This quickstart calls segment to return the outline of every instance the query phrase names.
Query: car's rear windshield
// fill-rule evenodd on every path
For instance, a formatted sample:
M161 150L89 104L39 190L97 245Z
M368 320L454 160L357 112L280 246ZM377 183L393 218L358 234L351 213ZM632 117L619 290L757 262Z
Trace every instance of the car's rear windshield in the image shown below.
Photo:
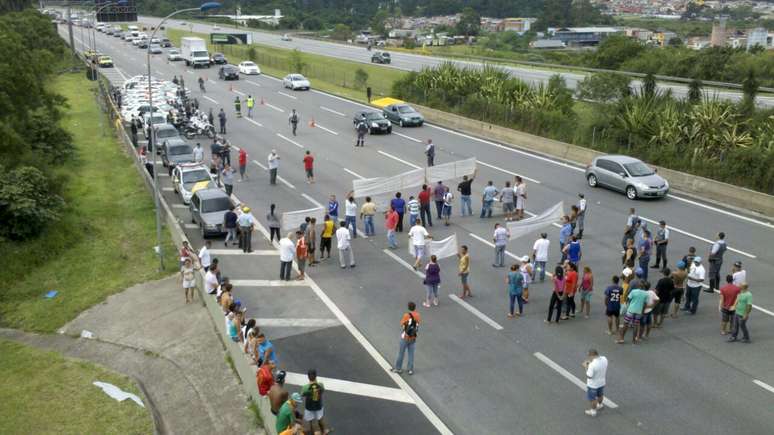
M624 166L628 172L631 176L636 177L646 176L654 174L653 170L643 163L638 161L639 162L635 162L624 164Z
M180 135L179 134L177 130L172 128L165 128L163 129L159 129L157 132L157 137L162 138L167 138L172 137Z
M401 113L412 113L415 111L409 106L399 106L397 110Z
M170 155L177 155L192 154L192 148L191 146L186 144L187 145L179 145L171 147L170 147L168 151Z
M202 205L201 212L206 213L222 211L228 210L231 205L230 200L224 196L219 198L215 198L209 199L202 201Z
M205 57L207 56L207 52L205 51L196 51L191 53L193 54L191 55L198 57Z
M381 53L381 56L384 57L390 57L390 54L388 53Z
M377 112L365 112L365 118L369 120L376 120L383 119L383 115L381 113Z
M190 184L194 184L201 181L206 181L210 180L210 177L208 171L204 169L199 170L191 171L182 173L182 182L186 187Z

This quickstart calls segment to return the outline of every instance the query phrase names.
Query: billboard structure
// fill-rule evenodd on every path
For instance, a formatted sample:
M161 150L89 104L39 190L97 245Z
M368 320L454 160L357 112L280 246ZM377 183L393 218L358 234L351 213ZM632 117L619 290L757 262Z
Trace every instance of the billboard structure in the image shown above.
M211 43L212 44L244 45L251 44L252 42L252 35L247 33L210 33Z
M137 22L137 15L136 0L127 0L125 4L120 5L116 4L104 7L97 15L97 22ZM95 0L95 9L98 10L111 0Z

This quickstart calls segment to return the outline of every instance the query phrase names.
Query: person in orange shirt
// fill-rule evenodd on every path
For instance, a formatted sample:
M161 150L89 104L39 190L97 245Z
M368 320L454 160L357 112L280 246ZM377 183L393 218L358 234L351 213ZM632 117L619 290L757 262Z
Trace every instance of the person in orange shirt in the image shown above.
M407 367L409 375L413 375L414 354L416 341L418 334L419 325L421 322L421 318L419 314L416 310L416 304L413 302L408 302L408 311L403 316L400 323L401 327L400 346L396 362L392 370L393 373L401 374L402 370L404 355L408 349L408 358Z
M575 318L575 309L576 307L574 298L578 285L578 281L577 264L567 261L565 277L565 301L566 309L565 316L561 318L564 320L570 317Z
M271 388L274 384L274 377L273 372L275 365L273 361L270 360L261 366L256 375L257 384L260 396L266 396Z

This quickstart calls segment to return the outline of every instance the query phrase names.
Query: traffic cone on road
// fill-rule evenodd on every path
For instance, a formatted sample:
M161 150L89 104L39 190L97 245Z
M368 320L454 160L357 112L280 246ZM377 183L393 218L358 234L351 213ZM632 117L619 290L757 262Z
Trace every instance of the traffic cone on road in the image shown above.
M310 118L312 119L309 122L309 127L314 128L315 126L315 122L314 118Z

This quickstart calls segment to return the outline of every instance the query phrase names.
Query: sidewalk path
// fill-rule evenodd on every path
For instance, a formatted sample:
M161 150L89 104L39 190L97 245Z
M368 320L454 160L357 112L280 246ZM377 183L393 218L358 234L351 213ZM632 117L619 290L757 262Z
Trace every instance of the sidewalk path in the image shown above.
M247 397L235 374L226 363L224 347L207 312L199 302L187 305L175 277L138 285L110 297L103 303L83 312L80 316L62 328L59 335L41 335L0 328L0 336L36 347L58 351L67 356L89 360L130 376L139 382L147 395L161 433L178 434L250 433L263 434L263 429L254 429L247 407ZM94 339L73 338L81 335L82 329L94 333Z

